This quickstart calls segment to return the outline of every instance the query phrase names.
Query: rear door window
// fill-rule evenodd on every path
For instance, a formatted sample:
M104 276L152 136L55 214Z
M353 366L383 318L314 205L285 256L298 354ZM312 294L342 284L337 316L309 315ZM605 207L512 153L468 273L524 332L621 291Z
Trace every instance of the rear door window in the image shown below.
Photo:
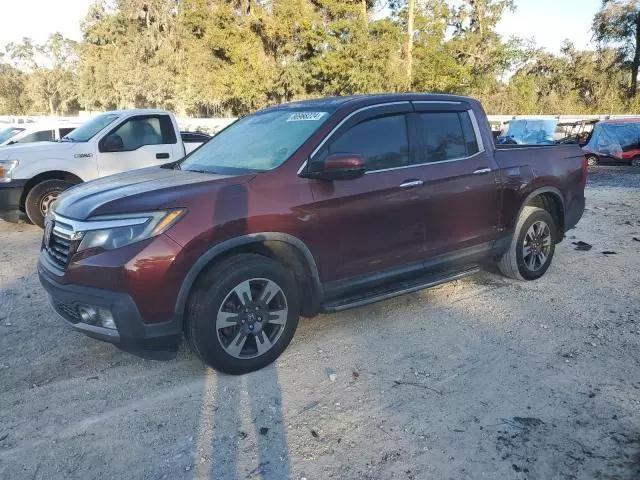
M422 144L419 162L437 162L464 158L478 153L479 149L474 129L468 112L423 112L417 113L418 123L418 133Z
M355 153L363 157L367 171L373 171L406 166L410 164L409 145L406 118L404 114L380 117L366 120L350 128L331 143L325 155L337 153Z

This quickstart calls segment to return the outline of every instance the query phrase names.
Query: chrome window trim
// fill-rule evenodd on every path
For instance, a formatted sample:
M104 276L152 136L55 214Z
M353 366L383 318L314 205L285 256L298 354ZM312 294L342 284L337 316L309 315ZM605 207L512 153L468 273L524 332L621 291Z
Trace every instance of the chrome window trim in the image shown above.
M485 152L484 151L480 151L470 156L459 157L452 159L443 160L430 162L426 162L418 164L414 164L397 167L392 167L392 168L376 170L366 171L365 174L371 174L390 171L397 170L405 169L415 167L420 167L445 163L455 162L463 160L471 159Z
M463 110L468 113L474 130L479 151L472 155L444 160L414 164L375 170L366 171L365 174L370 174L405 169L415 167L420 167L435 164L454 162L473 158L485 152L484 144L477 119L472 109ZM462 105L462 102L450 101L400 101L398 102L393 102L366 106L354 111L336 125L310 155L309 158L313 157L345 122L359 112L373 108L391 105L401 105L409 103L420 104L449 104ZM308 158L301 166L297 172L298 176L308 164Z

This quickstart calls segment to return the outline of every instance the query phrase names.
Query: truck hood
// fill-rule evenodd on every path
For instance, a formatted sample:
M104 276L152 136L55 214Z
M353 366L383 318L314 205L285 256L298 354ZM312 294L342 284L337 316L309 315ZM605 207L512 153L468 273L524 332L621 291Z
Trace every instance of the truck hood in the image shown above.
M54 208L55 213L75 220L85 220L98 215L109 215L151 211L167 208L182 207L192 195L202 194L204 190L208 190L225 185L247 183L255 174L235 176L202 173L157 167L148 168L121 173L84 183L67 190L56 202Z
M32 155L44 152L54 152L56 153L65 152L73 149L76 144L69 142L35 142L31 143L4 146L0 146L0 159L19 160L23 158L27 158Z

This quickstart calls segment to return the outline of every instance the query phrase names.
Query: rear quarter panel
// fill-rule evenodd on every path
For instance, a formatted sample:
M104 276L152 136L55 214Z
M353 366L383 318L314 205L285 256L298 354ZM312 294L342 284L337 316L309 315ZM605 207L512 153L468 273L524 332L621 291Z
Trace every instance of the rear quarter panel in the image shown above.
M495 158L499 168L501 178L503 207L503 219L501 223L509 230L513 230L519 213L524 202L530 195L538 190L549 190L559 192L564 203L565 221L565 229L573 227L572 223L577 222L584 207L584 186L582 169L583 153L578 145L569 144L565 145L550 145L505 147L501 146L495 150Z

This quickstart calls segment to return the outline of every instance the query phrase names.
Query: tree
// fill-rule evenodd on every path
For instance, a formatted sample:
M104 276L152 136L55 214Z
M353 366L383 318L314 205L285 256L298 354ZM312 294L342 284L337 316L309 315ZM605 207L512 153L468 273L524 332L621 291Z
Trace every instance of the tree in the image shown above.
M630 97L636 96L637 90L638 73L640 66L640 0L602 0L601 10L596 14L592 26L595 38L603 44L612 44L616 46L623 57L630 62L631 78L629 92Z
M64 38L59 32L51 35L43 45L34 44L29 38L25 38L19 43L9 43L6 48L9 55L15 65L28 73L25 77L25 91L32 104L32 108L39 112L46 112L52 115L57 115L68 111L76 100L75 75L76 58L75 53L75 42Z

